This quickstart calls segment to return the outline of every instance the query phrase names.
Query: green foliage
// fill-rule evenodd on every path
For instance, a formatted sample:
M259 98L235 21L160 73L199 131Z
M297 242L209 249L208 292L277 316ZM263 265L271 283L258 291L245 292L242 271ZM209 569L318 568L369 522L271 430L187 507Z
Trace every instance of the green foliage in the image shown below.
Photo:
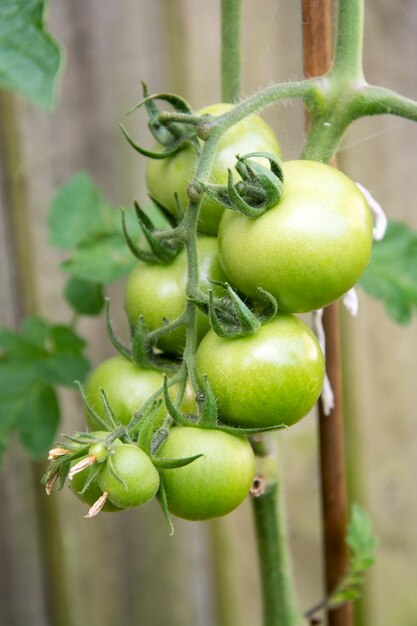
M103 308L104 304L103 287L98 283L91 282L80 279L74 276L69 279L64 290L64 296L68 302L78 314L85 315L98 315Z
M10 90L18 92L31 102L47 109L51 109L55 106L57 77L61 63L61 52L56 40L45 30L44 19L46 0L1 0L0 5L0 86Z
M48 221L51 244L69 251L69 258L62 263L62 269L81 280L106 285L127 274L135 266L136 260L129 250L124 239L119 210L104 199L100 191L86 173L80 172L59 188L52 201ZM140 234L133 208L125 211L127 227L133 240L139 240ZM148 205L147 212L157 226L166 226L165 220L153 205Z
M19 333L5 328L0 329L0 449L5 448L5 443L13 431L18 431L22 444L30 455L35 458L42 457L48 449L54 438L60 415L59 404L54 387L59 384L71 388L75 379L84 380L90 366L83 353L85 342L68 326L50 324L39 318L25 318Z
M395 321L403 325L410 321L417 305L417 232L399 222L390 220L384 239L374 244L374 248L370 264L360 281L361 286L370 295L383 301L388 315Z
M366 512L358 505L354 504L351 511L351 517L347 535L346 541L350 549L350 557L349 570L337 587L332 593L328 601L329 608L335 608L347 602L357 600L361 594L361 588L365 581L365 575L367 570L374 564L375 560L374 554L377 546L377 540L373 532L369 518Z

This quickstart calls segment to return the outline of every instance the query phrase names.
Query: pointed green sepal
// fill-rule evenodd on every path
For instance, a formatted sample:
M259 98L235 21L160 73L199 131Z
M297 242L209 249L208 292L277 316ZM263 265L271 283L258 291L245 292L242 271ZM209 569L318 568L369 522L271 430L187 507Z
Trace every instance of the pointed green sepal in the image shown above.
M123 356L129 359L131 358L131 354L129 349L117 338L113 330L112 324L110 318L110 301L107 297L105 300L106 327L108 336L114 348Z
M176 227L179 221L182 219L183 215L178 213L178 218L173 215L167 208L152 196L153 195L148 194L148 196L152 202L159 210L171 226L172 227Z
M168 381L167 376L164 376L163 387L164 400L167 410L169 414L176 423L183 426L190 426L197 425L193 421L189 419L178 410L174 405L169 394L168 387Z
M131 360L140 367L151 369L157 369L152 360L152 354L146 338L146 331L144 321L142 316L140 316L137 321L132 339Z
M154 431L155 421L163 400L159 398L154 400L146 410L145 410L138 423L138 427L139 431L137 440L137 444L149 457L151 454L152 440Z
M218 414L216 399L209 383L207 375L204 376L204 388L202 401L198 401L200 408L200 414L198 424L199 427L204 428L215 428L216 426Z
M228 338L253 334L260 328L260 322L256 316L241 299L228 283L223 284L229 294L226 298L218 299L214 299L213 292L209 290L209 320L214 332L221 337Z
M259 321L263 323L270 320L275 317L278 311L278 303L275 297L271 293L267 291L262 288L258 287L257 292L257 301L254 305L254 311ZM261 306L260 308L257 306L258 302Z
M117 419L109 403L105 392L103 388L99 388L99 393L103 404L106 417L111 429L117 428Z
M98 475L102 469L104 465L97 463L92 464L88 469L88 473L87 478L84 484L82 489L79 493L79 495L83 495L88 489L93 481Z
M146 214L140 207L137 202L134 202L135 209L139 224L144 234L156 262L163 264L169 264L177 255L181 248L181 243L177 238L159 240L154 234L156 230L152 222Z
M175 469L187 466L196 460L205 455L201 454L183 458L173 459L164 458L156 457L152 457L152 461L155 466L158 470L166 470Z
M117 481L121 483L126 490L127 490L127 486L125 481L121 478L120 474L118 473L116 469L111 455L109 455L106 461L107 465L108 468L111 473L116 479Z
M79 381L74 381L78 387L81 394L82 400L85 408L88 414L97 425L99 427L103 430L107 431L112 427L96 413L88 401L83 388Z
M147 250L144 250L137 245L131 238L127 229L126 222L125 213L123 209L121 209L122 227L124 237L127 245L132 254L141 261L145 263L154 263L157 261L153 253Z
M157 494L157 498L162 510L165 519L169 527L170 531L170 537L175 533L174 528L171 517L168 507L167 498L162 476L160 476L160 481L159 488Z
M231 434L243 436L249 436L264 432L280 430L284 430L288 428L288 426L284 424L279 424L281 425L259 428L253 428L235 427L231 426L218 422L215 429Z

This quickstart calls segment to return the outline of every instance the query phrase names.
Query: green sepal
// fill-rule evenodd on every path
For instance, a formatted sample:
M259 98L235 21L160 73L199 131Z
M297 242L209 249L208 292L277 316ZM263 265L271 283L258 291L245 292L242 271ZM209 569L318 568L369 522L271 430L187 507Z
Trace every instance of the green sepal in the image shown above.
M205 455L199 454L193 456L175 459L162 458L156 457L152 457L152 461L155 466L158 470L167 470L179 468L184 467L190 464L194 461Z
M265 152L254 152L241 157L237 155L237 162L235 168L243 179L235 185L232 172L228 169L228 180L227 185L217 185L198 182L206 193L216 202L225 208L239 212L249 218L256 218L278 203L284 192L283 175L282 168L279 161L275 155ZM262 157L268 159L270 168L258 163L248 160L254 157Z
M149 194L148 195L153 204L158 208L161 213L166 219L169 224L173 227L177 226L178 222L182 219L183 213L180 215L178 212L178 219L162 204L159 201ZM177 207L178 209L178 202Z
M153 253L147 250L144 250L137 245L131 238L127 229L126 222L125 213L123 209L120 209L121 213L122 227L123 234L127 245L129 249L134 256L141 261L145 263L155 263L156 259Z
M258 428L251 428L237 427L229 426L220 422L217 422L216 429L230 434L244 436L249 436L264 432L280 430L284 430L288 428L288 426L284 424L274 426Z
M143 318L141 315L137 320L132 339L132 344L130 357L133 362L140 367L148 369L154 369L158 370L161 369L156 363L153 357L152 351L147 340L147 334Z
M275 317L278 311L278 303L275 297L269 292L258 286L257 293L257 302L254 303L254 307L255 313L258 319L262 323L267 322ZM257 306L258 302L263 305L262 309Z
M104 465L97 463L95 463L89 467L88 475L86 480L82 489L79 493L79 495L83 495L88 489L92 482L98 475L102 469Z
M170 431L163 426L157 430L154 434L152 438L151 447L151 456L155 455L155 454L166 440Z
M88 413L88 414L99 427L103 430L108 431L111 426L104 421L94 410L89 403L84 392L84 389L79 381L75 381L75 383L78 387L81 395L84 406Z
M218 336L225 338L231 338L253 334L259 329L261 324L256 316L241 299L228 283L223 284L229 295L225 298L215 300L212 290L209 291L209 299L208 314L210 323L213 330Z
M155 419L162 403L162 398L157 398L145 410L139 421L137 426L139 430L137 440L137 444L149 457L151 454L152 440L154 431Z
M152 234L157 230L154 226L152 222L136 201L135 200L134 205L138 221L156 261L162 264L169 264L177 255L181 248L181 242L174 237L169 239L157 240L159 239Z
M121 483L126 490L127 490L127 486L125 482L120 476L117 471L114 465L111 455L110 454L107 458L106 463L111 473L116 479L117 481Z
M105 298L105 310L106 328L108 336L113 346L120 354L126 358L131 359L131 353L129 349L117 338L113 330L112 324L110 318L110 300L107 298Z
M165 519L169 527L170 531L170 536L172 536L175 532L170 513L168 507L167 498L162 476L160 476L160 482L158 490L156 496L160 505Z
M198 145L195 127L182 123L176 122L172 122L167 125L161 124L159 117L160 110L155 103L156 99L166 102L172 106L176 112L191 114L192 110L188 103L182 98L174 94L166 93L158 93L149 96L146 85L142 82L144 98L129 111L129 115L145 104L149 118L148 126L153 136L166 149L159 152L148 150L136 144L124 126L120 123L119 125L125 137L131 146L137 151L143 155L152 158L162 159L173 155L177 152L186 144Z
M114 413L109 403L105 392L103 388L99 388L99 392L103 405L106 417L108 421L110 428L113 429L117 428L117 418Z
M164 400L167 410L169 414L176 423L183 426L194 426L197 424L191 420L180 412L174 405L169 395L168 388L168 381L167 376L164 376L163 387Z
M58 471L59 473L59 490L62 490L65 484L68 474L69 473L71 464L68 461L61 464Z
M202 428L216 428L218 413L216 399L210 386L207 375L205 375L204 390L202 395L203 397L202 401L198 401L200 412L198 426Z

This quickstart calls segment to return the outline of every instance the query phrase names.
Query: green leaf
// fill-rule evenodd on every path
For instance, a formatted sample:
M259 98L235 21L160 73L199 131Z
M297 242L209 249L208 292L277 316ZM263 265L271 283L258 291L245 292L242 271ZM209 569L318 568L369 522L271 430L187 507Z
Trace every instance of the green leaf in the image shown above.
M51 204L48 221L50 233L50 241L53 245L69 250L69 258L62 263L62 269L82 281L103 285L110 283L127 274L137 262L127 247L123 233L120 211L104 199L100 191L88 175L82 172L73 177L58 190ZM126 225L130 236L135 243L143 240L133 207L125 210ZM155 205L149 204L143 209L156 226L164 228L168 222ZM75 308L80 306L80 296L73 291L69 296Z
M365 573L375 562L374 552L377 546L377 540L373 532L370 520L366 512L357 504L352 505L350 520L347 534L346 541L350 549L350 559L348 572L346 574L331 594L327 603L330 608L335 608L347 602L350 602L359 598L361 594L361 588L365 581Z
M94 241L90 241L79 245L68 260L64 261L61 265L63 270L81 279L88 281L96 281L102 284L108 284L120 278L131 271L137 262L128 249L122 236L118 234L114 234Z
M45 0L1 0L0 5L0 86L19 93L33 103L50 110L55 106L56 96L57 78L61 63L61 51L55 39L45 30L44 21L44 16L46 4Z
M375 243L370 264L361 279L360 284L369 295L383 301L388 315L399 324L405 324L409 322L417 306L417 232L400 222L390 220L384 239Z
M78 314L91 315L97 315L102 311L104 304L103 288L101 284L84 280L74 276L68 280L64 290L64 295L67 301Z
M48 224L50 233L49 242L57 247L66 249L74 247L81 241L93 236L101 236L114 233L120 220L118 211L105 200L100 191L86 172L78 172L70 180L61 186L53 197L49 211Z
M54 440L60 416L60 410L56 394L53 387L40 382L32 387L30 393L26 397L26 403L20 419L20 438L23 445L29 454L35 458L39 458L45 455Z
M85 343L70 327L62 325L51 325L39 318L27 318L22 324L21 333L6 329L0 329L0 347L2 351L0 358L0 445L4 445L7 439L14 430L19 431L22 443L32 455L36 457L44 453L52 441L59 418L59 406L53 386L58 385L73 386L74 379L83 380L89 369L89 364L84 355Z

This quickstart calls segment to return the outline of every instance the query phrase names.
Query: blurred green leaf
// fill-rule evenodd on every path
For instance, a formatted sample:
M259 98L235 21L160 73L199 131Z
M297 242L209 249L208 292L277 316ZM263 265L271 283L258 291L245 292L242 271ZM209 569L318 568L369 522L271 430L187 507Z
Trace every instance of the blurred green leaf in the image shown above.
M128 249L123 234L119 210L104 199L100 191L88 175L82 172L75 175L57 191L51 204L48 222L51 243L57 247L67 249L70 256L61 264L64 270L76 278L89 283L95 283L97 287L111 283L129 272L137 261ZM144 243L133 207L125 209L127 227L133 240ZM165 228L168 223L157 207L150 203L144 209L157 228ZM74 290L70 295L75 309L84 312L76 308L81 306L79 296Z
M40 382L32 386L30 392L26 397L26 403L21 415L19 423L20 439L27 452L34 458L40 458L47 453L55 436L60 417L60 410L57 397L53 387Z
M353 601L359 598L361 594L361 589L365 581L365 577L366 571L375 563L375 558L374 554L377 546L377 540L374 534L369 517L365 510L357 504L352 504L350 520L347 534L346 541L350 549L350 558L348 571L337 587L331 594L328 600L327 605L331 608L335 608L347 602Z
M56 98L57 78L61 63L61 50L54 38L45 30L44 17L46 0L1 0L0 5L0 86L19 93L33 103L47 109L53 109Z
M360 284L369 295L383 301L388 315L399 324L405 324L409 322L417 304L417 232L399 222L390 220L384 239L375 243L370 264L360 280Z
M98 315L103 308L104 304L103 288L102 285L96 282L87 281L74 276L72 276L68 281L64 290L64 295L67 301L78 314L85 315Z
M30 453L35 457L42 454L52 442L59 418L59 406L53 386L60 385L72 387L75 379L84 381L89 369L89 363L84 355L85 343L70 327L62 325L51 325L39 318L27 318L22 324L21 333L6 329L0 329L0 443L3 447L9 435L15 430L19 431L22 442Z

